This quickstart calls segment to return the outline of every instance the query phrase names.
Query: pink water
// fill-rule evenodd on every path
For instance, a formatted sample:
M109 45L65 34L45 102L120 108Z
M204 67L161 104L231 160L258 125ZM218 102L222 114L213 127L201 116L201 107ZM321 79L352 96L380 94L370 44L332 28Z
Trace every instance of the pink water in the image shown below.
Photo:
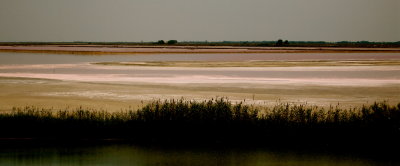
M400 66L351 66L345 67L341 66L333 67L275 67L255 68L251 67L247 68L234 67L228 68L197 68L157 67L113 66L92 65L88 62L120 61L232 61L255 60L370 60L377 60L400 59L400 54L392 53L387 53L383 54L375 53L360 54L356 53L326 54L264 54L157 54L135 55L103 55L99 56L54 54L10 53L0 53L0 77L16 77L39 78L74 81L97 82L132 83L167 83L172 84L183 83L187 84L196 83L207 84L205 83L232 84L287 84L292 85L307 84L307 85L364 86L400 85Z

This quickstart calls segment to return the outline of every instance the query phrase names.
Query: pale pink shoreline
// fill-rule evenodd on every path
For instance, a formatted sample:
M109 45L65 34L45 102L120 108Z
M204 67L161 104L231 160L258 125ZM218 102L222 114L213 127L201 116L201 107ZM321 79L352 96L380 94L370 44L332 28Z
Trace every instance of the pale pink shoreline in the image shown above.
M122 75L114 74L94 74L90 75L68 74L47 74L25 73L0 73L0 77L25 78L44 79L48 79L66 81L89 82L120 83L124 84L129 83L140 83L163 84L253 84L288 85L305 85L328 86L346 86L365 87L369 87L391 85L400 85L400 80L396 79L353 79L349 78L339 79L321 79L315 78L311 79L307 78L275 78L233 77L209 76L187 76L165 77L126 77Z
M80 63L78 64L38 64L16 65L0 65L0 77L10 77L48 79L71 81L96 82L127 83L157 83L180 84L192 84L199 83L203 84L214 83L219 84L223 83L236 84L281 84L296 85L300 84L309 85L328 85L365 86L376 86L392 84L400 84L400 77L376 76L370 74L377 72L392 75L400 71L400 66L325 66L303 67L219 67L213 68L191 67L152 67L130 66L111 66L95 65L88 63ZM320 74L314 73L312 77L309 76L308 72L323 72L327 74ZM359 73L370 76L357 77ZM351 74L346 71L354 72ZM289 73L298 73L294 75Z

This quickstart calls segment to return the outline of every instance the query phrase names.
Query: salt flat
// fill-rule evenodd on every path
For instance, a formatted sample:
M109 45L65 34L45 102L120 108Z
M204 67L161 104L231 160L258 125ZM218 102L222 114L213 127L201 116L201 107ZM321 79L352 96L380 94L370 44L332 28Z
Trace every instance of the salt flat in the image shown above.
M212 56L206 55L202 57L215 58L217 62L213 67L201 67L194 64L212 64L216 62L199 59L198 55L125 55L81 56L64 54L0 53L0 80L0 110L10 110L13 106L20 107L31 105L49 108L86 107L116 111L129 108L134 109L152 100L177 99L182 98L197 100L203 100L218 97L226 97L235 102L243 101L249 104L266 105L273 105L279 102L307 103L322 106L336 105L340 103L341 107L358 106L376 101L388 100L391 104L399 102L400 96L400 66L396 63L400 58L400 54L372 54L358 55L358 60L353 54L348 60L341 54L337 55L343 59L318 61L318 56L324 59L327 55L312 55L314 60L307 59L308 55L297 56L281 54L286 57L296 58L296 62L285 60L276 61L275 55L265 54L255 56L251 54L235 55L216 54ZM147 66L127 65L100 65L95 63L106 62L130 62L145 63L163 60L167 63L175 63L177 59L185 59L184 66L174 65L165 67L154 65ZM230 66L230 64L248 64L252 61L263 61L267 60L275 66ZM239 61L222 60L231 56L242 60ZM31 63L23 63L27 60Z

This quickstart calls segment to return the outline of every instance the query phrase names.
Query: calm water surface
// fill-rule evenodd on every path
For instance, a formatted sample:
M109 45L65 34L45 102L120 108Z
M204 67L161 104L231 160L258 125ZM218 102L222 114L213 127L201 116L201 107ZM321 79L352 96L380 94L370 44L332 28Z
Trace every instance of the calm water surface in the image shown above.
M64 54L27 53L14 53L0 52L0 64L71 64L78 63L97 62L142 61L238 61L261 60L291 60L295 61L310 60L381 60L400 59L400 53L322 53L279 53L257 54L144 54L122 55L86 55Z
M253 68L180 68L124 66L107 66L87 64L91 62L132 61L226 61L271 60L327 60L331 59L340 60L379 60L400 59L400 54L396 53L342 53L338 54L330 53L319 54L313 53L300 53L244 54L146 54L124 55L85 55L63 54L18 53L17 53L0 53L0 76L5 77L19 77L53 79L79 81L108 82L112 81L116 82L167 83L257 83L301 84L352 85L369 85L398 84L400 79L400 70L399 66L356 66L346 67L342 66L334 67L277 67Z
M130 145L106 145L102 146L57 148L48 147L32 148L9 148L0 150L0 166L38 166L42 165L49 166L139 166L180 166L184 165L205 166L257 166L280 165L284 166L289 165L297 165L318 166L323 165L327 166L331 165L340 166L355 166L378 165L394 165L399 163L387 161L369 159L364 157L357 157L353 155L318 153L310 153L287 151L274 151L255 149L257 150L244 149L225 149L221 148L217 149L208 148L180 149L167 148L141 147Z

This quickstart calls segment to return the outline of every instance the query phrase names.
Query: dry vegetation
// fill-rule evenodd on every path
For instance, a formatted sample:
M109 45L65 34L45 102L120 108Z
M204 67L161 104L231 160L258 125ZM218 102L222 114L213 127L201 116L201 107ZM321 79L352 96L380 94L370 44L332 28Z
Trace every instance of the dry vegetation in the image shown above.
M56 140L97 139L112 139L127 140L140 143L148 142L159 143L187 143L191 144L206 143L241 144L272 145L285 146L289 145L314 147L312 146L354 147L379 148L383 146L397 147L400 136L400 103L396 105L389 105L384 102L376 103L358 108L341 109L336 107L326 109L314 106L283 104L265 108L251 106L240 103L233 104L225 98L217 98L200 102L185 100L176 100L154 101L137 110L130 110L112 113L105 111L101 111L79 108L75 110L49 110L33 107L15 108L12 112L0 114L0 138L27 138Z

